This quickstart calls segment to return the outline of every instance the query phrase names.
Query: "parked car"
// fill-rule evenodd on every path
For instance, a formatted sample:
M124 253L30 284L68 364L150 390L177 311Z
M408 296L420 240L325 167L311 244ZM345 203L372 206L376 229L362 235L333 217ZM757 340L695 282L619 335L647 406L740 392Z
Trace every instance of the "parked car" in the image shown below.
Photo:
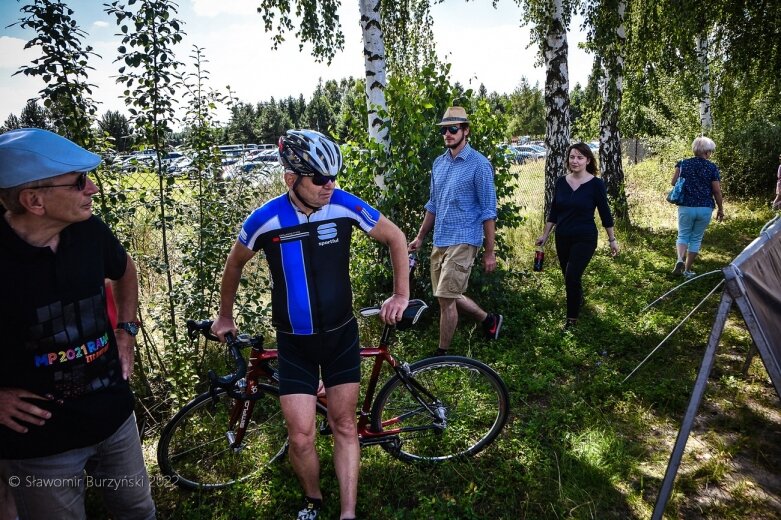
M542 147L537 145L530 144L526 145L521 145L516 147L517 152L524 154L525 157L532 160L544 159L546 155L546 150Z
M124 172L134 172L140 169L149 169L154 167L154 156L149 154L132 154L120 163L120 169Z
M498 144L498 150L500 154L505 156L507 161L511 163L517 163L516 152L512 145L502 144Z
M516 161L517 164L524 164L528 161L533 161L537 160L538 156L536 152L525 150L521 150L519 146L514 146Z
M268 149L263 151L258 157L258 161L259 160L266 162L277 162L279 159L278 149Z
M244 159L244 160L248 162L260 160L259 157L262 156L265 151L266 150L258 149L253 149L245 154Z

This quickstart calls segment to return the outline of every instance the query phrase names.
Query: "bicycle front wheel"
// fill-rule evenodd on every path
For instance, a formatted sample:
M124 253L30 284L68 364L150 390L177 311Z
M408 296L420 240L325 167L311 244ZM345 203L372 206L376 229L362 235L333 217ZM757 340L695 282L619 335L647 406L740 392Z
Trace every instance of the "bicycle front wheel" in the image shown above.
M445 356L421 360L411 365L408 384L396 374L381 389L372 408L372 425L375 431L398 435L399 443L382 444L383 448L397 458L407 461L428 461L437 462L476 454L490 444L498 435L506 422L509 412L509 397L507 387L496 372L482 362L459 356ZM417 383L425 392L415 389Z
M161 472L170 477L179 486L190 489L216 489L244 480L262 471L283 456L287 449L287 431L279 403L278 388L261 383L260 390L266 395L253 402L236 400L221 389L216 392L216 404L208 392L198 396L179 411L163 430L158 445L157 456ZM233 434L237 427L231 425L231 417L236 422L243 406L251 404L253 408L242 444L238 447L231 447Z

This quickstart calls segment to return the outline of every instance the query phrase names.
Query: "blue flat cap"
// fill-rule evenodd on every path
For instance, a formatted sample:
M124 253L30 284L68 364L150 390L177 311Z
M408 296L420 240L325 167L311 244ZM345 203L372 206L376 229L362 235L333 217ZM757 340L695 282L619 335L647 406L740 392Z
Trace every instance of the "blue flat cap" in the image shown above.
M0 136L0 188L11 188L29 182L53 177L72 172L87 172L96 168L101 162L101 157L88 151L62 136L46 130L34 128L24 128L8 131Z

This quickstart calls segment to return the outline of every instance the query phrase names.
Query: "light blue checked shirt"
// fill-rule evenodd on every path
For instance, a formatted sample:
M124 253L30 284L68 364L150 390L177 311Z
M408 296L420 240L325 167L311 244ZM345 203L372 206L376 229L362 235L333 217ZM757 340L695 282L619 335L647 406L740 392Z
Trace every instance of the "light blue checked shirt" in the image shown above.
M469 244L480 248L483 244L483 221L496 219L496 196L492 166L484 156L467 144L454 159L448 150L434 161L430 186L430 198L424 208L435 216L433 244L439 248L458 244Z

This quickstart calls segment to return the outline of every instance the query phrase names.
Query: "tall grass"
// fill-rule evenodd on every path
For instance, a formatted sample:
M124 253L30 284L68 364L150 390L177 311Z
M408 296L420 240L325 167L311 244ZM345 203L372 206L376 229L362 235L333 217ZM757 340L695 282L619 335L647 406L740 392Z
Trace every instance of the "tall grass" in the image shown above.
M453 352L478 358L496 368L509 386L512 406L511 420L496 443L474 459L438 465L410 465L395 460L377 447L363 450L358 516L375 519L649 518L707 340L718 299L712 297L628 383L621 381L717 282L719 276L701 279L644 313L642 308L681 281L669 275L674 263L675 208L663 200L672 173L670 161L653 160L626 168L632 225L617 229L622 251L618 258L610 258L604 236L585 277L587 303L577 330L564 333L561 328L565 310L562 278L551 249L543 273L530 273L533 243L541 228L542 163L518 170L518 196L527 218L522 227L505 231L508 251L501 251L502 269L493 276L476 276L470 288L481 304L506 315L502 337L494 343L481 340L479 328L465 318L458 327ZM772 518L781 516L781 493L777 468L781 466L778 400L759 359L754 360L746 377L740 371L751 341L739 318L733 315L726 327L711 380L667 509L667 518ZM185 493L156 479L154 489L160 518L294 518L302 491L287 461L261 478L215 493ZM755 236L772 214L759 203L727 200L725 222L710 224L696 268L701 272L719 269L737 255ZM408 362L425 356L437 346L438 322L435 310L421 329L400 334L394 353ZM338 489L333 467L330 438L319 438L325 518L338 518ZM152 477L158 477L154 455L154 438L145 444ZM376 339L376 327L364 326L364 344Z

